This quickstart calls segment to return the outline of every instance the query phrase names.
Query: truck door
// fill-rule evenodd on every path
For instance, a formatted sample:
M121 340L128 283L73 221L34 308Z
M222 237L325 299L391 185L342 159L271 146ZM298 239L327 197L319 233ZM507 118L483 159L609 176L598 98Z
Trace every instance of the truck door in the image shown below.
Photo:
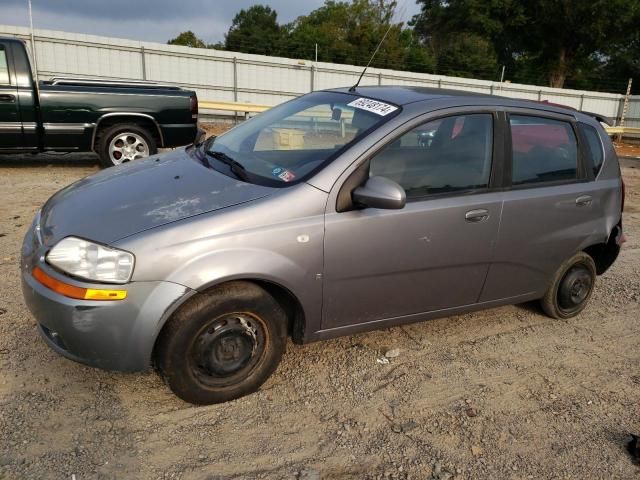
M13 73L13 68L10 68L10 56L7 50L7 45L0 43L0 150L14 149L22 146L23 135L22 124L19 115L18 108L17 87Z

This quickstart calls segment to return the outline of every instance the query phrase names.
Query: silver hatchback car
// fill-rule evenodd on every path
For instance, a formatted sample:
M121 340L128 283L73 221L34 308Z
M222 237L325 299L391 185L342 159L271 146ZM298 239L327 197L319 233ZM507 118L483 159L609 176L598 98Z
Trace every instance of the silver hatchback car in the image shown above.
M554 318L571 318L587 305L597 277L613 264L624 240L621 221L624 194L616 152L598 120L587 114L548 104L443 90L405 87L364 87L313 92L278 106L207 142L100 172L59 191L42 207L25 238L22 253L23 293L43 337L52 349L71 359L109 370L140 371L154 364L177 395L188 402L207 404L229 400L255 391L274 372L284 352L288 336L301 343L508 304L540 300L543 310Z

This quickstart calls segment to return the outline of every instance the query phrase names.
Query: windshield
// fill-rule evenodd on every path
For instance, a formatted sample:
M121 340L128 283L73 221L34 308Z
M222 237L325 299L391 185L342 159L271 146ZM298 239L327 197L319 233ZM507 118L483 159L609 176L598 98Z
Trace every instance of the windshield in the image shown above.
M347 94L334 92L315 92L277 106L241 124L207 144L207 152L212 159L210 163L224 163L229 166L228 171L246 181L275 186L284 186L302 180L316 172L351 144L363 136L370 130L398 112L398 107L378 101Z

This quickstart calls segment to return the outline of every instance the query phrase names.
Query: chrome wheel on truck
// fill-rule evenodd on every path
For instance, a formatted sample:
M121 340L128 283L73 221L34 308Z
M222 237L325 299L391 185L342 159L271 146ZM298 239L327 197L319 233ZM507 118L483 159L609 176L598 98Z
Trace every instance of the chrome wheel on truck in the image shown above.
M143 126L135 124L119 124L102 130L98 134L96 141L96 151L99 155L103 166L107 167L114 166L144 158L157 153L157 149L156 142L153 135Z
M109 145L109 154L111 162L115 165L143 158L149 156L149 147L144 138L132 132L125 132L113 137Z

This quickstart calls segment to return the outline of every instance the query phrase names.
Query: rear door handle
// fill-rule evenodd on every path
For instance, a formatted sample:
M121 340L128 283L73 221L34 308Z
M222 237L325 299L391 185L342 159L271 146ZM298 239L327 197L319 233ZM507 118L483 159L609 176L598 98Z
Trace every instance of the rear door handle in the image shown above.
M593 200L591 196L588 195L584 195L577 198L576 198L575 202L577 206L586 206L591 204Z
M11 103L15 102L15 96L11 94L0 94L0 101L3 102L7 102Z
M489 218L489 211L485 209L477 209L466 212L465 217L465 221L473 223L477 223L485 221Z

